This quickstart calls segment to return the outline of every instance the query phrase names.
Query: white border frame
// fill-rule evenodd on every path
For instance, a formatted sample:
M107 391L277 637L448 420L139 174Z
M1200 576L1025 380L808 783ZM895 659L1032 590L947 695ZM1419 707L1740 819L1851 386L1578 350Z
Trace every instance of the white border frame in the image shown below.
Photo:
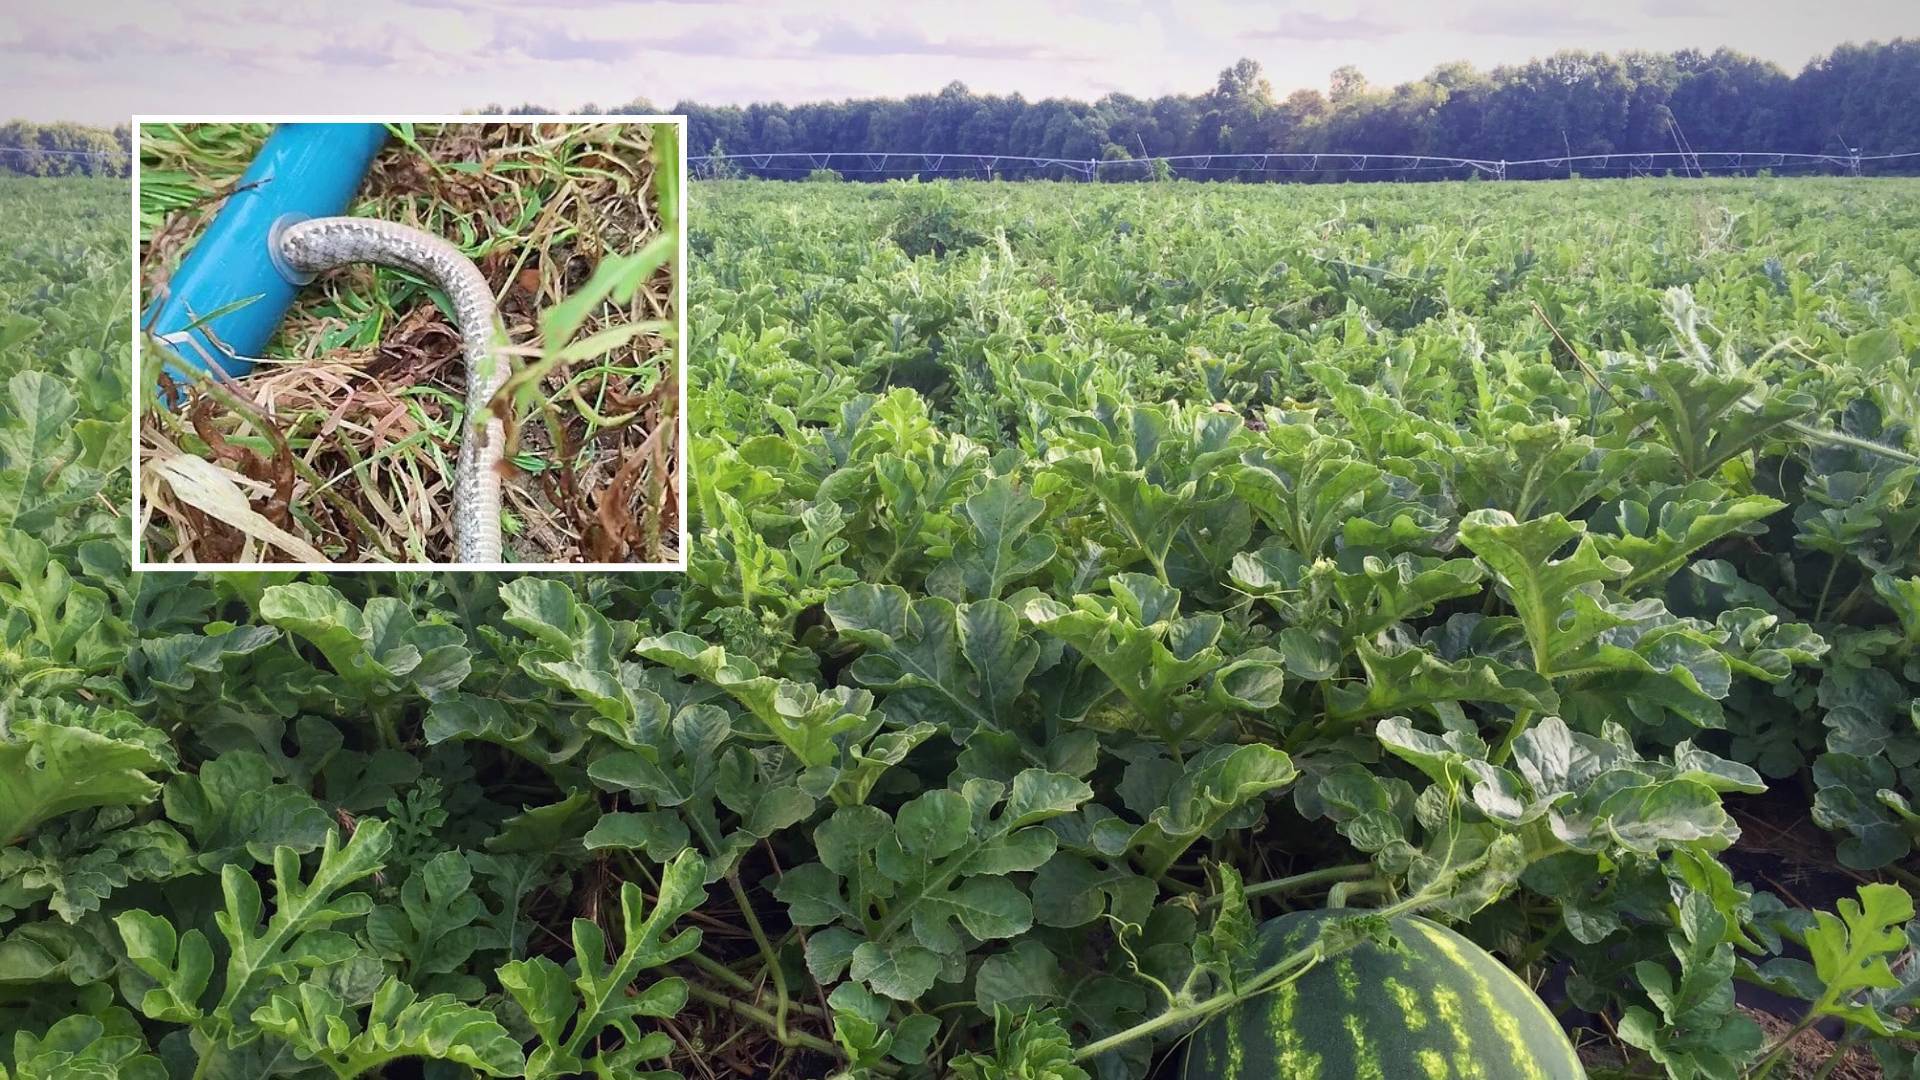
M689 342L687 322L688 264L688 120L681 114L535 115L413 114L397 116L213 114L135 114L131 116L130 268L133 352L131 454L132 505L129 520L134 572L420 572L685 572L690 544L687 480L689 455L687 357ZM141 383L142 307L140 263L140 143L143 124L230 123L294 123L484 123L667 124L679 128L678 236L675 270L677 337L675 343L678 389L676 466L680 561L633 563L280 563L157 563L144 560L140 531L142 512L140 485L140 411L147 389Z

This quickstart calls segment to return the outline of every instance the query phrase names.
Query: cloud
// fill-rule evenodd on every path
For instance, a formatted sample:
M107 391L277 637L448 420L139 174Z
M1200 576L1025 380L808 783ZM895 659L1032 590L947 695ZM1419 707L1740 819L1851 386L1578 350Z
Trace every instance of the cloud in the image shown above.
M1567 38L1619 34L1624 28L1615 22L1583 14L1575 10L1555 11L1531 7L1499 7L1479 9L1447 23L1448 29L1467 33L1530 38L1557 39L1564 45L1574 44Z
M179 97L169 83L176 68L194 73L194 81L218 96L211 108L230 108L233 97L218 91L257 77L289 77L395 68L422 76L462 69L476 43L467 13L418 13L398 21L391 14L366 10L329 11L300 5L247 13L207 0L155 0L155 16L135 22L118 6L79 7L75 17L36 12L1 36L15 66L29 57L42 64L59 64L53 84L116 83L145 91L129 105L143 108L146 99Z
M162 47L165 43L163 24L152 28L102 12L63 23L55 16L36 11L0 32L0 43L9 51L9 62L29 56L41 60L58 59L78 62L107 59L134 49Z
M724 57L744 60L814 62L826 59L912 62L932 58L1010 64L1087 63L1104 57L1091 33L1028 32L1002 24L982 32L938 17L917 19L921 11L898 17L837 17L814 14L765 17L746 12L710 14L677 26L657 26L631 45L637 50L677 57ZM514 40L503 34L502 45ZM546 57L529 49L529 55Z
M1337 41L1374 40L1395 35L1403 31L1401 26L1361 16L1332 17L1315 12L1289 12L1283 14L1272 28L1251 30L1247 36L1257 39L1280 39L1302 41Z
M407 62L408 58L396 55L395 51L371 44L355 42L324 42L299 51L299 59L328 68L336 66L354 68L387 68Z
M1644 17L1658 20L1679 19L1716 18L1729 14L1727 7L1719 0L1647 0L1639 10Z
M538 12L538 18L546 19L573 14L590 15L596 6L592 0L399 0L395 7L434 12L453 12L463 18L480 19Z
M867 27L839 21L810 36L811 53L849 56L937 56L980 59L1041 61L1086 58L1085 54L1074 54L1062 50L1050 41L1028 41L936 37L917 27L898 25Z
M538 61L581 61L597 63L615 63L633 59L635 55L655 46L650 41L629 39L581 37L565 30L546 30L500 36L494 40L497 47L515 50L530 59Z

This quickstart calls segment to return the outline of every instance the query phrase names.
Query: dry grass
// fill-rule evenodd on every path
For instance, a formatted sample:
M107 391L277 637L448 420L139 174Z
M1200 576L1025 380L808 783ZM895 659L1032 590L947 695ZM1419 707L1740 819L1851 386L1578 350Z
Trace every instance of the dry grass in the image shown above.
M678 559L678 388L673 338L676 265L656 257L673 249L677 158L652 125L477 122L395 127L352 212L410 224L448 238L467 251L493 286L516 366L515 391L495 400L495 411L509 411L511 473L502 485L508 562L670 562ZM337 562L442 562L451 560L450 496L465 381L458 336L424 283L400 271L358 267L326 276L303 291L258 367L244 379L191 388L180 408L143 407L141 453L145 557L161 562L294 562L286 547L262 542L257 531L187 505L158 466L183 452L218 464L258 516ZM209 222L267 133L261 125L156 125L142 132L142 267L143 296L152 297ZM576 328L555 325L551 316L566 299L585 295L589 311ZM631 290L606 286L620 275L641 275Z

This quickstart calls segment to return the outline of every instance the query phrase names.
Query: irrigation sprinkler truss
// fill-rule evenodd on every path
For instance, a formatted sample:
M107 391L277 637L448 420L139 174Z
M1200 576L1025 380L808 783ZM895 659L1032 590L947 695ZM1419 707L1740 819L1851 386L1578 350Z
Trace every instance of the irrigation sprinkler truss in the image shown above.
M1510 160L1428 155L1350 153L1226 153L1098 159L991 154L882 151L782 152L689 156L688 165L695 178L711 178L735 172L765 177L797 176L828 169L847 177L879 179L922 175L988 178L1013 174L1048 173L1085 180L1151 178L1160 164L1173 176L1205 177L1223 174L1273 176L1455 173L1495 179L1546 178L1555 170L1583 170L1590 174L1638 176L1677 172L1684 176L1750 172L1761 169L1825 169L1858 176L1869 166L1920 167L1920 151L1882 154L1755 151L1699 151L1689 150L1599 153ZM129 152L0 145L0 162L12 154L126 159Z
M854 151L831 152L780 152L690 156L688 165L695 177L709 178L734 172L766 177L805 175L818 170L830 170L852 178L883 178L921 175L991 177L1038 172L1085 180L1151 178L1162 165L1171 176L1261 175L1319 175L1455 173L1492 179L1516 179L1563 169L1614 175L1652 175L1674 171L1690 176L1772 169L1829 169L1857 176L1867 167L1910 161L1920 166L1920 152L1885 154L1817 154L1765 151L1699 151L1689 150L1588 154L1514 160L1422 155L1347 153L1229 153L1101 159L958 153Z

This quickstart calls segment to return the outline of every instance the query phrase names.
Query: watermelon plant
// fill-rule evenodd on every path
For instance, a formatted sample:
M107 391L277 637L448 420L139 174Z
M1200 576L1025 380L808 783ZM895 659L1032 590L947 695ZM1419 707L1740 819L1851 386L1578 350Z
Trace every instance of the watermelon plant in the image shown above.
M694 194L689 568L683 575L130 574L126 187L108 180L0 184L0 226L22 239L0 262L0 913L0 1077L741 1076L1099 1080L1301 1074L1757 1077L1914 1074L1917 1054L1913 847L1920 830L1920 202L1911 181L1648 181L1404 186L701 184Z

